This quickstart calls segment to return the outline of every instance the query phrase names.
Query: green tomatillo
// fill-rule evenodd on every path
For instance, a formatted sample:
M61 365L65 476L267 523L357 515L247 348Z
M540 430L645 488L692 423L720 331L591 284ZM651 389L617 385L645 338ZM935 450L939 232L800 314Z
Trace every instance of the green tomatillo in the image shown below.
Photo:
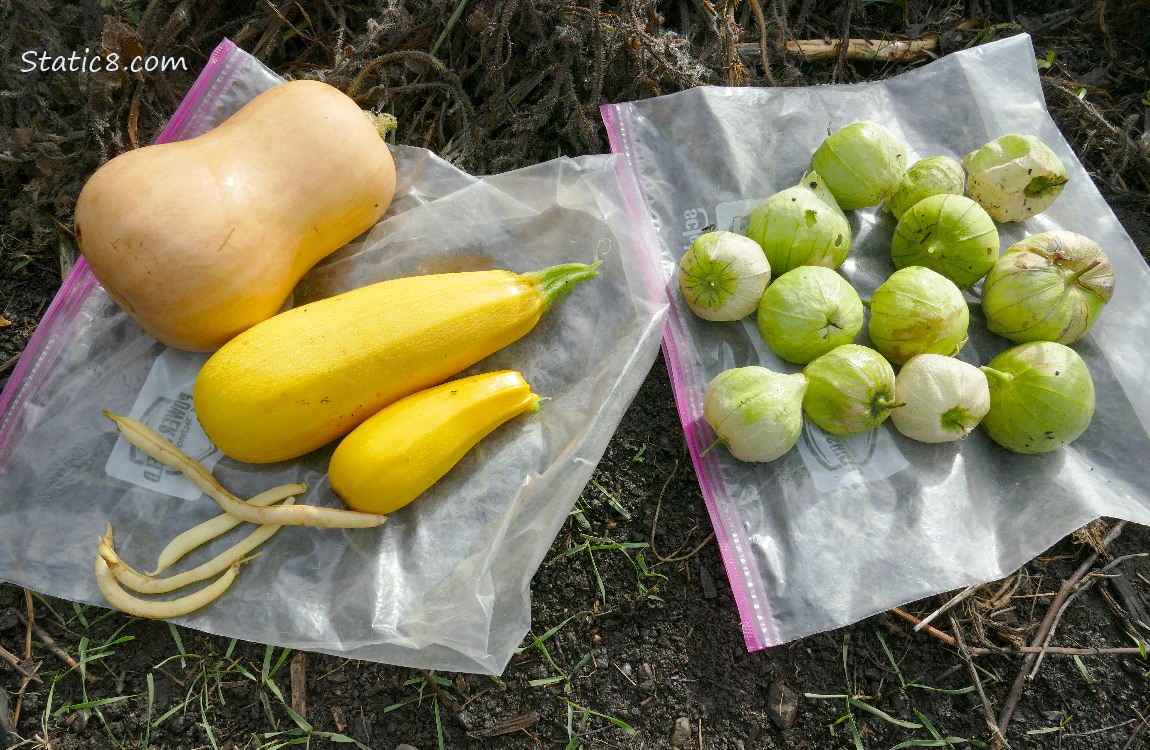
M927 443L940 443L965 439L981 421L990 407L990 394L986 375L976 366L949 356L927 353L914 356L902 366L896 378L895 398L902 404L891 412L891 422L900 433L912 439Z
M961 195L949 194L937 194L923 199L911 206L902 216L896 228L891 247L892 260L896 268L923 266L940 273L961 288L971 287L986 275L1000 255L999 235L995 223L981 206L974 201Z
M833 270L818 266L801 266L778 277L766 290L759 305L757 320L760 333L770 349L780 357L792 363L805 364L840 345L852 342L862 329L864 318L864 308L858 294L845 279Z
M851 228L845 216L817 173L805 174L799 184L781 191L765 200L755 208L748 219L747 236L759 244L776 276L803 265L838 268L849 254L851 246Z
M945 194L963 195L965 188L965 173L961 164L956 160L947 156L934 156L921 159L912 164L903 175L894 193L884 203L883 210L889 213L897 220L913 205L923 199L934 195Z
M802 403L806 417L830 434L841 436L856 435L875 428L885 420L894 408L900 405L896 398L895 388L896 376L890 363L874 349L855 344L847 344L838 347L810 362L802 372L810 382Z
M1089 426L1095 410L1095 388L1088 368L1081 356L1067 346L1054 342L1028 342L1004 351L981 368L987 375L990 392L990 408L980 424L992 439L1011 451L1030 454L1052 451L1077 439Z
M906 149L897 136L886 127L876 122L864 120L846 126L829 134L812 156L811 168L823 177L840 208L845 211L877 205L896 191L907 165Z
M1094 325L1113 293L1115 280L1113 268L1106 254L1098 244L1082 235L1062 229L1033 235L1010 247L988 273L982 289L982 306L989 330L1018 343L1043 340L1069 344L1079 339Z
M1045 210L1059 196L1069 179L1067 171L1061 159L1038 137L1030 134L1007 134L994 139L962 160L967 173L967 191L970 197L982 205L995 221L1004 222L1022 221Z
M736 459L752 462L768 462L780 457L794 446L802 432L802 403L808 380L801 374L781 374L760 366L748 366L724 370L709 383L704 398L704 419Z
M873 292L870 305L869 333L873 346L893 364L901 365L917 354L932 353L955 357L966 343L969 321L969 310L962 293L954 283L937 272L921 266L910 266L895 272Z
M759 245L748 237L727 231L712 231L698 236L680 260L678 278L680 291L688 306L695 315L710 321L736 321L756 311L762 295L771 278L771 267Z

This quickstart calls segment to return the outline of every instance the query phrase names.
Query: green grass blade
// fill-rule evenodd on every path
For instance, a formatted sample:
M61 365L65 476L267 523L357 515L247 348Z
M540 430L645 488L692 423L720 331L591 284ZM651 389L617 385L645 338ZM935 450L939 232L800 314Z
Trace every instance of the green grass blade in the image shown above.
M187 663L186 661L188 656L181 637L178 630L174 624L169 622L168 625L169 631L176 646L180 659L181 668L186 668Z
M568 678L563 675L549 677L531 680L528 682L528 686L533 687L539 687L546 686L566 681Z
M150 671L146 676L147 696L147 711L144 729L144 736L142 742L142 750L148 750L150 743L150 734L152 727L152 716L154 711L155 701L154 676Z
M958 737L947 737L936 739L908 740L891 747L890 750L903 750L904 748L933 747L941 747L950 748L957 745L968 744L978 747L986 747L986 744L981 742Z
M74 711L99 708L105 706L121 702L133 698L139 697L139 693L135 695L123 695L90 700L66 705L57 710L56 715L61 716Z
M445 750L445 746L443 728L439 705L440 705L438 700L434 702L434 712L439 750Z
M906 683L906 688L913 688L950 695L959 695L969 693L975 691L976 687L972 685L961 688L953 689L938 688L915 682Z
M1073 659L1080 672L1088 685L1092 685L1096 682L1090 673L1083 659L1078 655L1074 655Z
M620 502L596 481L592 479L591 483L606 499L609 505L625 520L631 520L631 514L624 508Z
M936 740L940 740L943 739L941 735L926 715L916 709L914 711L917 717Z
M895 658L881 632L876 629L874 632L881 645L884 652L896 674L902 687L905 688L907 684Z
M904 728L913 729L921 729L922 725L918 723L899 719L874 706L864 702L855 698L851 698L847 701L853 706L869 713L885 721Z
M1059 732L1064 728L1060 726L1053 726L1030 730L1025 733L1028 735L1040 735Z
M467 4L467 0L459 0L445 27L430 51L430 55L435 55L440 47L446 39L452 29L456 24L461 16L463 11Z
M853 740L856 750L865 750L860 733L856 723L852 714L848 712L847 717L851 731Z

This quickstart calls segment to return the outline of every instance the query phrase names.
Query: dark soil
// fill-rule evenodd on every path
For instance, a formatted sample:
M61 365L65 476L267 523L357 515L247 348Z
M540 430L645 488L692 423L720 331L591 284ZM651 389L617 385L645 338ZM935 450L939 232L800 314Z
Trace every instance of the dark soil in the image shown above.
M572 555L542 566L533 581L533 633L501 678L433 673L318 655L268 649L48 598L0 583L0 646L26 662L16 667L0 657L0 740L29 747L271 747L308 738L285 704L307 719L313 746L328 747L332 732L381 750L407 743L423 750L438 747L820 748L936 746L994 746L990 725L1016 704L1006 737L1013 748L1150 748L1150 663L1129 650L1139 605L1150 603L1150 560L1150 529L1130 524L1103 550L1084 589L1065 608L1052 645L1105 652L1047 655L1017 696L1011 690L1026 665L1018 652L992 656L978 651L1030 645L1059 588L1097 550L1114 524L1105 520L1064 540L1010 578L982 587L919 634L895 612L766 651L747 654L735 605L682 438L667 374L660 359L627 413L593 478L625 507L622 515L596 489L584 493L586 526L573 516L553 544L557 555L592 534L623 542L647 542L647 574L617 551ZM617 3L478 0L429 4L384 0L360 4L305 0L236 10L220 2L102 0L81 6L9 0L0 5L9 22L1 31L0 116L0 386L76 256L68 229L75 198L86 177L105 159L154 138L221 37L227 36L286 76L319 76L400 119L397 141L433 149L472 174L491 173L567 155L607 151L598 104L653 96L705 84L792 86L883 78L924 62L810 61L783 54L787 39L885 38L937 33L941 54L1024 31L1045 58L1044 85L1050 110L1139 249L1150 250L1150 64L1147 2L1084 2L761 2L623 0ZM186 58L187 72L142 75L21 72L24 51L46 50L55 55L100 47L126 55L142 52ZM903 608L921 619L949 598L941 595Z

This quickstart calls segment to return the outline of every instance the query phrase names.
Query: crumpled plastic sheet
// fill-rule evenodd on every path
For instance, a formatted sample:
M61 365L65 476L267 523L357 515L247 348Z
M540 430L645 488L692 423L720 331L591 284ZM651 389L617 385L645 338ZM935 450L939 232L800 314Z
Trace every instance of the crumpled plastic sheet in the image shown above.
M1150 524L1150 474L1143 469L1150 447L1150 308L1143 303L1150 289L1150 270L1050 117L1045 105L1030 37L1022 35L946 56L915 70L879 82L799 88L706 88L602 108L614 151L624 155L640 184L651 231L657 233L671 313L663 346L685 434L740 612L747 648L754 650L838 627L917 599L1006 576L1077 528L1102 515ZM961 443L927 445L904 438L889 423L850 439L835 438L808 423L796 449L769 464L742 464L721 448L705 452L716 438L702 418L702 399L709 380L727 368L757 364L785 373L802 369L778 358L762 343L753 315L739 323L712 324L692 316L675 287L677 261L707 225L741 231L751 210L765 198L798 182L826 133L865 118L889 126L909 148L909 162L932 154L961 158L996 136L1011 132L1035 133L1056 151L1069 168L1070 183L1049 210L1020 224L999 226L1003 249L1026 236L1055 228L1076 231L1100 242L1114 264L1117 290L1094 330L1072 346L1086 360L1097 388L1097 410L1089 430L1067 448L1037 456L1011 454L979 431ZM896 222L876 207L849 213L855 244L841 271L865 300L892 271L889 246ZM1012 343L986 331L977 286L966 294L971 309L970 340L959 359L981 366ZM865 325L857 343L869 345Z
M388 216L364 237L328 258L303 279L293 294L298 304L376 281L408 275L491 268L530 271L561 263L602 261L598 275L555 304L532 333L463 373L516 368L545 400L538 412L518 417L486 438L438 484L378 529L349 531L284 527L249 564L223 599L177 621L203 631L254 641L406 666L492 674L501 672L530 627L530 580L588 480L619 421L657 356L668 304L655 272L655 248L632 215L637 187L614 155L562 158L511 173L479 178L464 173L424 149L394 147L400 186ZM51 305L0 399L0 578L57 597L105 606L92 577L97 537L112 522L119 552L134 567L151 570L159 550L173 536L220 511L216 505L176 473L130 449L101 410L140 417L210 467L223 485L244 498L281 483L301 481L310 487L300 502L337 505L325 476L332 445L297 460L264 466L243 465L220 455L202 433L191 406L191 385L206 356L165 348L146 335L112 302L81 261ZM226 40L218 48L159 140L178 140L204 132L279 78ZM235 537L223 537L192 563L231 544Z

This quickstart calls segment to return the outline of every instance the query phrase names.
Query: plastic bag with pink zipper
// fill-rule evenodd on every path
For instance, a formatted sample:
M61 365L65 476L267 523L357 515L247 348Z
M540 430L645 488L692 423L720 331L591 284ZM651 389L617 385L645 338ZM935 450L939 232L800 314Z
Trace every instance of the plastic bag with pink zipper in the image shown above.
M624 155L640 186L647 226L659 237L661 276L672 304L663 347L685 435L741 615L747 647L754 650L835 628L913 600L1006 576L1077 528L1102 515L1150 524L1150 475L1141 468L1150 447L1150 308L1141 302L1150 290L1150 270L1047 113L1029 36L1019 36L953 54L879 83L790 88L705 88L601 108L614 152ZM909 148L909 161L936 154L960 158L1000 134L1035 133L1056 150L1070 170L1070 184L1049 210L1023 223L999 227L1003 248L1031 234L1054 229L1076 230L1103 245L1115 268L1116 292L1096 327L1074 346L1088 363L1099 395L1090 430L1068 447L1041 456L1009 454L979 430L962 443L927 445L906 439L887 423L864 435L842 440L807 423L797 447L773 463L741 464L721 447L702 417L703 396L708 382L726 368L758 364L780 372L799 371L766 348L752 316L740 323L706 323L690 314L676 288L677 261L706 226L741 231L751 210L766 197L798 183L827 132L866 118L889 126ZM893 269L889 251L895 221L877 208L851 212L853 251L840 270L865 300ZM967 295L971 310L970 339L959 358L980 366L1012 344L987 332L976 288Z
M668 306L655 269L655 247L631 211L637 189L618 157L604 155L555 160L509 173L477 179L423 149L395 146L399 188L387 215L373 229L314 268L293 291L296 305L383 279L452 270L498 268L527 272L564 262L602 260L598 275L556 304L530 334L463 373L516 368L546 400L539 410L490 435L441 481L379 529L350 531L285 528L248 563L225 597L179 621L200 630L254 641L427 669L500 673L530 628L530 580L602 455L619 421L656 358ZM119 551L135 568L150 569L166 541L220 510L184 478L131 449L100 410L141 418L208 466L223 485L242 498L290 481L310 487L300 502L336 505L325 476L332 445L294 461L251 467L221 456L196 422L190 387L206 356L166 348L149 337L110 300L81 259L51 304L0 397L0 578L53 596L105 606L92 574L97 538L113 522ZM245 52L226 41L219 46L158 140L176 141L203 133L280 79ZM234 542L224 537L203 554L213 554Z

